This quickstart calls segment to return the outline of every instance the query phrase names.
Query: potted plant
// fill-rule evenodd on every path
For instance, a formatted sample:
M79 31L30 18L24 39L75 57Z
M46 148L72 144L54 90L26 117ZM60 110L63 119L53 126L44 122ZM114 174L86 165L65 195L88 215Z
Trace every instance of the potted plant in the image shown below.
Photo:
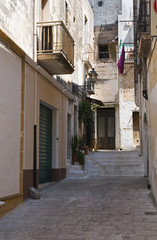
M84 135L84 150L87 155L88 153L88 147L86 146L90 146L92 138L93 138L93 131L94 127L93 122L93 113L91 109L91 103L86 100L82 100L84 101L80 102L79 107L79 119L80 127L83 122L84 127L84 131L83 129Z
M85 159L85 157L83 151L78 151L77 156L77 160L78 158L79 163L82 167L82 169L84 169Z
M79 137L76 135L75 134L72 138L71 144L72 150L72 164L78 163L77 156L78 149L79 145Z
M87 154L88 156L88 146L83 146L83 150L86 156Z

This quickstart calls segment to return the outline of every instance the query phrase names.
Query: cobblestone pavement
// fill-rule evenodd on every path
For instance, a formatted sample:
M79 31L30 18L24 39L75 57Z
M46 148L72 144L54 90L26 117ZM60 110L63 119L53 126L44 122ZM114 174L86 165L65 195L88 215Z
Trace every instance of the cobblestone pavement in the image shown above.
M157 240L157 209L156 205L153 201L150 191L146 187L146 180L142 177L92 177L84 179L66 179L59 183L54 184L46 189L41 191L41 200L33 200L29 199L17 208L5 216L0 219L0 240L43 240L47 239L60 240L137 240Z

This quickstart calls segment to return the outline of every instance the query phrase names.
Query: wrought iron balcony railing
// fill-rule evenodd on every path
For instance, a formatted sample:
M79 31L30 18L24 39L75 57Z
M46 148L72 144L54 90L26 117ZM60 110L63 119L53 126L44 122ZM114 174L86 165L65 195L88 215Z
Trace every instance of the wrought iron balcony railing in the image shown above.
M125 57L125 61L128 62L133 62L134 60L134 44L124 43ZM119 60L121 53L123 45L120 45L119 47L118 56L118 60Z
M137 20L137 24L135 24L135 34L136 34L135 38L136 54L136 59L138 55L138 57L142 57L146 58L148 56L151 44L150 27L150 0L141 0L140 3L139 9L137 9L137 15L135 19L136 22ZM136 61L137 63L137 60Z
M150 0L141 0L139 10L137 14L138 14L137 19L137 31L140 33L144 33L142 32L149 33L150 31Z
M57 21L55 22L41 22L37 23L37 51L38 61L46 70L52 74L68 74L73 72L74 70L74 41L69 32L62 21Z

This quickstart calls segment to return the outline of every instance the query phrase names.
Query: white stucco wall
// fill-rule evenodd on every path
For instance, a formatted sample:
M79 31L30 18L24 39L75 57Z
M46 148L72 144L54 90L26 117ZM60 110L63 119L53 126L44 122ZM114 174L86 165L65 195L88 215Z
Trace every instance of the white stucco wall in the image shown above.
M35 96L36 98L35 85L35 72L29 65L25 65L25 108L25 112L24 131L24 136L25 134L24 143L24 156L23 169L33 169L33 165L34 143L34 125L36 124L35 121L35 105L36 101Z
M120 130L121 142L121 146L122 150L129 150L137 147L133 145L133 112L139 110L137 106L135 105L134 101L125 101L124 96L124 89L121 89L120 92L119 96L120 104ZM132 98L134 95L134 89L128 89L128 95L130 94Z
M31 0L4 0L0 0L0 28L17 44L32 58L33 58L33 8L33 1Z
M134 34L133 21L133 0L122 0L122 12L118 17L118 40L120 44L120 41L125 43L134 43L134 37L133 39Z
M84 84L84 68L85 52L87 52L87 46L89 43L92 49L93 49L94 30L94 26L93 21L94 23L93 13L90 5L88 1L88 0L75 1L71 1L67 1L69 8L69 20L68 29L73 38L75 43L74 58L74 62L75 70L73 74L69 75L62 75L61 78L67 82L72 82L81 86L85 85ZM84 23L85 19L85 15L87 19L87 28L88 34L86 31L86 35L88 35L88 41L85 41L85 35L84 37L85 27ZM64 14L60 12L61 16ZM58 4L57 0L56 3Z
M133 140L133 112L139 111L139 108L136 106L134 96L134 65L133 61L129 63L129 62L124 65L124 75L122 75L118 74L119 84L119 98L120 120L120 134L121 138L120 142L121 144L121 148L124 150L129 150L135 148ZM127 58L129 53L126 51L130 51L131 47L133 49L134 38L133 25L133 0L122 0L122 11L120 15L118 17L118 43L119 45L123 43L125 43L125 50L126 52L125 57L127 61ZM121 47L120 45L119 52L119 56L121 51Z
M129 150L134 148L138 145L140 145L140 141L135 143L136 139L132 138L134 137L133 126L133 112L139 112L139 108L137 107L135 103L134 84L134 63L132 62L128 62L124 64L124 73L123 75L119 75L119 99L120 119L120 128L121 144L121 148L124 150Z
M145 166L146 167L148 166L146 165L147 159L149 160L149 180L152 187L151 188L153 193L156 200L157 202L157 126L156 122L157 116L157 77L157 42L155 38L154 38L152 42L150 58L147 59L147 77L148 97L148 102L143 99L141 99L141 106L146 106L144 110L144 107L141 109L146 111L147 117L147 138L144 139L144 136L142 136L142 139L145 144L148 143L148 150L149 154L150 155L146 156L146 149L144 149L145 145L143 147Z
M20 47L29 55L29 57L33 58L34 44L33 40L34 36L34 20L35 15L36 17L36 22L42 21L42 12L41 1L36 1L36 5L34 6L34 0L10 0L6 1L4 0L0 0L0 28ZM75 72L71 75L62 75L61 78L67 82L74 82L79 85L83 85L84 81L84 63L83 58L84 50L84 18L86 14L88 21L88 35L89 43L93 49L93 13L90 5L88 0L81 0L74 1L66 0L68 7L68 22L67 27L75 42L75 57L74 61L75 65ZM63 21L65 24L65 1L49 0L48 2L47 19L44 18L44 21Z
M89 0L80 0L74 1L66 0L66 1L68 8L68 24L65 26L69 29L68 30L73 38L75 43L74 56L74 61L75 71L70 75L60 75L61 79L67 82L73 82L81 86L84 84L84 55L85 51L84 44L84 22L85 16L87 17L88 21L88 37L89 43L93 49L94 26L93 23L94 19L93 18L93 13L90 5L88 1ZM47 16L47 21L63 21L65 25L65 18L66 14L65 7L65 1L51 0L49 0L49 10ZM42 21L41 6L41 5L38 1L37 20L38 21Z
M20 181L19 177L20 169L20 137L21 115L21 61L18 57L6 50L1 44L0 49L0 83L1 87L0 88L0 94L1 98L0 105L0 166L1 164L0 171L0 197L3 197L14 194L19 193L19 185Z

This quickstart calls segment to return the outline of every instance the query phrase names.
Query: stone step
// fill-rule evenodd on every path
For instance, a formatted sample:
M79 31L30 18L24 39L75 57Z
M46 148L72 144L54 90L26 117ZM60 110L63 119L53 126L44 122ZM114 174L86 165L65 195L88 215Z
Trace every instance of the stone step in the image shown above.
M125 160L130 159L137 158L138 160L139 156L137 155L128 155L124 156L123 154L123 156L119 155L112 155L114 156L110 155L105 155L105 153L103 157L103 155L98 156L95 154L93 155L89 155L93 158L92 159L98 158L99 159L127 159Z
M131 156L139 156L140 152L138 151L129 151L131 152L127 151L100 151L96 152L88 153L91 154L94 156L96 153L96 156L103 156L101 155L108 156L128 156L126 155Z
M120 170L129 171L130 170L131 171L136 170L140 170L144 169L140 166L100 166L101 169L103 169L111 171L116 171Z
M69 166L68 164L66 177L71 178L81 178L86 177L88 173L86 172L88 171L83 170L81 165L71 165Z
M89 176L144 176L144 170L143 159L139 156L139 152L138 151L134 152L130 152L114 151L113 152L109 151L108 152L104 151L105 152L99 151L101 152L90 153L87 157L86 155L85 164L85 170L88 171Z
M109 160L105 161L106 160L102 161L97 160L93 161L93 164L103 166L115 166L113 165L120 166L137 166L142 164L142 162L133 160L134 161L129 161L117 160L107 161Z
M70 178L82 178L87 176L88 174L88 172L83 170L79 171L71 171L67 173L67 177Z
M70 167L70 171L81 171L82 170L82 166L80 165L71 165Z
M133 170L129 169L130 170L122 169L95 169L92 171L88 172L88 175L91 176L142 176L144 175L144 171L140 169L139 170L137 169L131 169Z

